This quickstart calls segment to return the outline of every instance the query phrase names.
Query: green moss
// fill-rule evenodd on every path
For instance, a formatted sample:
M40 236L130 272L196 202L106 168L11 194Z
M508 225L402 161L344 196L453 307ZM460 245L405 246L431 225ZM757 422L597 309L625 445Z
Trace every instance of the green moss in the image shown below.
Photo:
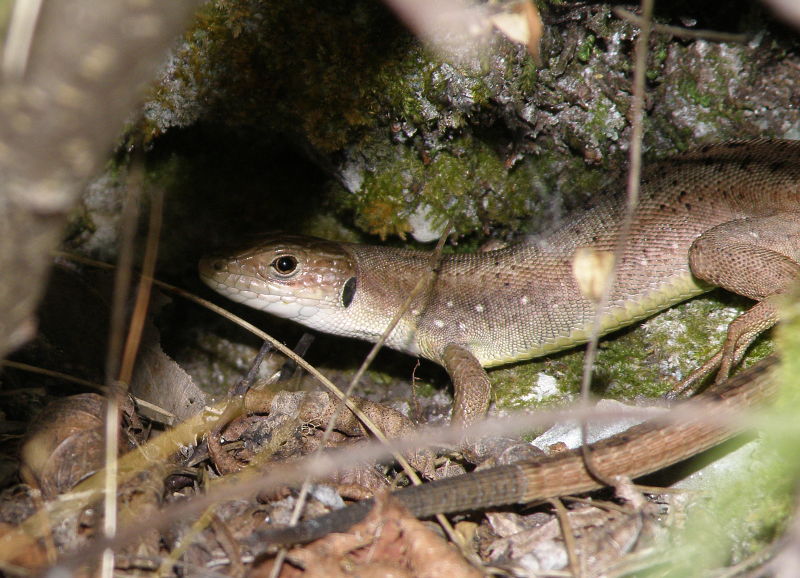
M444 151L437 154L426 168L427 177L423 193L427 201L444 212L448 204L453 203L463 210L465 199L470 196L474 199L482 192L488 190L498 191L503 187L507 171L495 152L484 143L476 139L462 138L464 154L458 155ZM458 217L454 212L448 215L449 218ZM487 211L491 212L491 208L487 206Z
M539 68L533 60L534 59L527 59L522 63L521 73L516 80L517 91L520 96L533 95L539 85Z
M218 0L207 4L200 10L195 26L187 35L180 57L184 64L176 73L187 85L196 86L198 99L209 105L228 124L259 125L281 132L297 132L298 127L318 151L326 152L338 150L366 128L374 126L377 120L373 113L378 109L375 91L382 84L374 82L386 59L408 36L386 9L375 3L360 1L348 4L347 8L326 2L297 3L282 1L267 4L244 1ZM155 95L163 106L169 107L168 93Z
M651 49L650 56L647 77L651 82L656 81L661 77L663 67L669 54L669 44L666 37L667 36L657 35L655 40L657 44Z
M701 91L697 85L696 79L686 76L681 81L678 86L679 91L692 102L700 106L708 108L711 107L715 100L714 93L705 88Z
M342 201L353 209L356 215L356 223L361 229L384 238L391 235L403 236L408 232L407 213L407 200L422 169L422 163L410 149L402 148L397 151L402 154L391 157L393 162L378 165L376 170L368 172L362 187L362 193L355 195L345 192Z
M621 112L619 105L607 98L603 96L595 101L589 121L584 124L585 130L593 135L593 142L600 144L609 139L616 140L626 124L626 120L623 113L627 108L627 103Z
M439 389L435 388L430 384L424 381L416 381L414 387L414 395L424 398L431 398L439 393Z
M583 41L578 47L576 51L576 58L582 62L588 62L592 56L596 46L596 36L593 34L588 34Z
M372 86L367 88L366 96L376 101L376 110L392 110L398 118L419 126L426 126L435 120L436 113L433 104L427 99L433 94L432 83L432 74L436 67L419 45L410 41L403 44L405 49L398 51L403 57L384 62L377 72Z
M504 158L483 141L466 134L452 139L453 147L424 160L410 147L394 149L393 154L382 154L379 147L366 152L375 168L369 172L358 195L343 193L342 200L354 211L358 225L371 233L383 236L406 233L408 229L407 219L421 204L431 208L433 220L452 222L456 230L463 233L482 228L486 224L502 224L511 229L517 229L525 222L532 220L532 207L539 192L549 193L555 189L558 171L553 170L553 163L561 157L545 155L527 158L512 169L506 166ZM574 168L571 183L586 190L595 190L601 177L598 171L587 170L582 161L571 159L570 169Z
M673 87L677 94L670 97L685 100L685 106L692 108L691 113L700 122L708 125L718 139L726 134L726 127L744 124L745 103L731 100L728 96L730 82L742 82L734 77L741 74L740 65L735 54L726 54L718 47L703 55L703 65L711 69L702 75L706 80L701 86L698 82L696 72L694 76L685 71Z
M628 400L638 396L657 397L665 394L715 353L722 345L730 322L750 305L747 300L726 296L722 303L718 294L711 294L671 308L643 324L608 336L601 341L592 388L598 397ZM575 350L554 356L548 360L523 363L491 372L498 405L509 408L529 406L532 388L537 382L539 373L543 372L558 379L560 393L543 403L561 402L568 395L578 395L582 376L584 346ZM771 339L760 339L748 354L742 366L747 366L769 354L773 349Z
M569 389L564 387L566 381L559 362L564 358L563 354L556 362L537 360L524 362L490 371L490 377L494 399L497 407L505 409L533 409L541 407L548 407L569 401L572 397ZM539 385L541 376L556 378L559 391L551 395L544 395L540 389Z
M70 212L68 224L64 234L64 243L68 245L75 241L79 241L82 236L88 233L89 234L96 232L97 227L86 207L79 205Z

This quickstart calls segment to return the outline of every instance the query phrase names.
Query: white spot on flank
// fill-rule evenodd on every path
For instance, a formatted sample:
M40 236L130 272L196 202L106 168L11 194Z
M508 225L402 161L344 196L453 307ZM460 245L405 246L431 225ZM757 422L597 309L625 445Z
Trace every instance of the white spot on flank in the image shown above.
M441 320L437 319L432 323L438 328L443 328L444 326L444 322Z
M527 295L523 295L520 299L520 303L523 305L527 305L529 302L529 298Z
M458 329L463 332L467 331L466 330L466 326L465 323L461 322L458 322L457 325Z
M448 301L447 300L446 305L448 308L452 308L454 305L453 301Z
M413 309L412 308L411 313L414 316L418 316L419 314L419 310L417 309Z
M477 304L474 309L475 309L476 312L481 313L484 311L484 305L480 304Z

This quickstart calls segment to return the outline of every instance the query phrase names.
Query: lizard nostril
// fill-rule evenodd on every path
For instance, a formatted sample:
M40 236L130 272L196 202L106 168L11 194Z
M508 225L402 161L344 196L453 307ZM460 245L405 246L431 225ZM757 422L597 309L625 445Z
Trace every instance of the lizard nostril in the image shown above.
M209 276L227 271L227 260L220 258L203 258L199 264L199 268L201 275Z

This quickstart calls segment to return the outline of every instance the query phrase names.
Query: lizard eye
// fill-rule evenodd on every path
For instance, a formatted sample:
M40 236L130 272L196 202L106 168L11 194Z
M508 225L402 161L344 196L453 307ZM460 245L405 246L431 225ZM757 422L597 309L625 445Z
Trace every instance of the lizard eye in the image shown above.
M289 276L296 272L298 263L297 259L294 257L289 255L286 255L275 258L271 264L272 269L281 276Z

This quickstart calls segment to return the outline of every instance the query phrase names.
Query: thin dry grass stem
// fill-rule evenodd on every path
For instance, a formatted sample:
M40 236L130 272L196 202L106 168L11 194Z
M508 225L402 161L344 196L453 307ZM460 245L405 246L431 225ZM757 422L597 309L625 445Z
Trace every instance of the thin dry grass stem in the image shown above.
M104 385L61 372L35 366L25 363L9 360L0 360L0 367L7 367L58 379L71 382L85 387L103 392L108 391Z
M4 79L8 81L20 81L24 76L28 65L33 39L41 11L42 0L16 0L14 3L3 50L2 70Z
M282 570L288 554L288 548L284 547L281 547L276 554L274 559L273 566L268 577L273 578L278 578ZM305 489L306 484L305 481L302 489ZM296 526L296 521L291 524ZM299 498L298 501L299 504Z
M116 535L118 522L117 499L118 483L119 414L121 405L120 399L127 390L127 384L120 381L127 316L127 305L130 289L130 283L133 276L135 245L144 168L141 162L133 162L128 176L125 196L122 209L118 264L115 270L105 374L105 380L108 388L105 421L105 466L102 528L105 539L110 540ZM114 566L114 551L108 547L102 554L100 575L105 578L112 578Z
M716 42L745 43L751 38L748 34L738 34L722 32L713 30L693 29L675 26L653 23L650 24L653 32L668 34L677 37L691 39L698 39ZM645 19L642 17L621 7L613 7L612 12L619 18L631 22L641 28L645 26Z
M86 380L72 375L57 371L39 367L20 362L8 360L0 360L0 367L8 367L19 370L46 376L74 383L78 385L104 393L108 391L107 387L99 383ZM133 397L137 404L163 416L163 423L174 423L177 418L177 416L163 408L137 397ZM13 393L13 390L4 390L0 395L7 395Z
M577 545L567 511L561 500L557 498L547 500L554 509L556 513L563 538L568 558L570 571L574 577L581 577L583 574L581 563L577 555Z
M105 444L106 464L103 529L106 539L112 539L117 532L117 510L119 427L119 419L121 399L127 392L132 375L149 305L153 278L157 259L162 219L163 193L160 188L155 190L151 200L148 231L142 268L143 273L139 278L133 311L128 322L126 305L134 269L135 240L144 181L144 161L138 156L131 165L123 214L120 247L120 263L116 269L106 370L106 378L109 388L107 395ZM113 574L114 553L110 548L103 552L101 575L111 578Z
M238 381L231 390L229 397L243 397L253 385L258 375L259 368L272 349L271 345L267 342L263 342L245 377Z
M654 4L654 0L641 0L642 24L635 50L635 61L630 119L632 128L629 152L629 166L626 193L625 209L614 251L613 265L608 271L603 289L596 304L591 337L587 345L584 361L581 388L581 395L584 403L588 405L590 397L590 389L594 365L597 355L603 313L608 305L617 276L617 268L629 241L634 215L639 199L640 182L642 162L642 150L644 97L646 76L646 69ZM584 421L581 425L582 455L588 472L598 480L611 487L615 486L614 478L609 478L607 473L599 471L587 450L588 424Z
M621 560L605 571L604 575L608 578L626 577L640 574L649 575L653 574L658 575L670 575L667 573L658 574L652 570L658 566L667 567L674 566L674 561L670 558L669 554L665 553L665 549L647 546L639 546L636 551L626 554Z
M682 494L695 494L700 492L697 490L682 488L677 488L653 486L648 485L634 484L633 487L643 493L658 494L673 494L677 495Z
M244 396L247 391L252 385L256 378L258 369L266 356L271 350L271 344L265 340L251 365L246 376L238 381L231 389L225 401L225 407L214 428L211 433L212 437L220 433L226 426L243 412L245 403Z
M179 543L172 549L168 555L163 558L157 572L157 576L169 576L173 567L194 542L198 540L204 530L211 524L217 504L216 503L208 506L181 537Z
M245 575L246 570L243 563L239 545L227 523L215 514L212 518L211 525L214 531L216 539L228 558L231 578L239 578Z
M132 377L138 349L140 344L150 300L152 285L158 254L159 242L163 216L163 192L162 188L156 188L151 195L148 232L142 266L142 274L138 284L136 298L122 357L122 362L119 374L119 381L124 384L129 384Z
M55 564L58 558L58 552L53 535L51 521L48 517L42 515L41 522L41 535L49 565ZM38 511L44 511L46 507L41 492L38 488L31 488L33 503Z
M127 305L129 298L132 278L134 274L135 240L138 226L141 184L144 177L142 162L134 161L131 166L126 185L126 193L123 203L117 264L114 268L114 288L111 305L109 337L106 360L105 375L106 384L110 387L116 385L121 375L122 359L128 324Z

